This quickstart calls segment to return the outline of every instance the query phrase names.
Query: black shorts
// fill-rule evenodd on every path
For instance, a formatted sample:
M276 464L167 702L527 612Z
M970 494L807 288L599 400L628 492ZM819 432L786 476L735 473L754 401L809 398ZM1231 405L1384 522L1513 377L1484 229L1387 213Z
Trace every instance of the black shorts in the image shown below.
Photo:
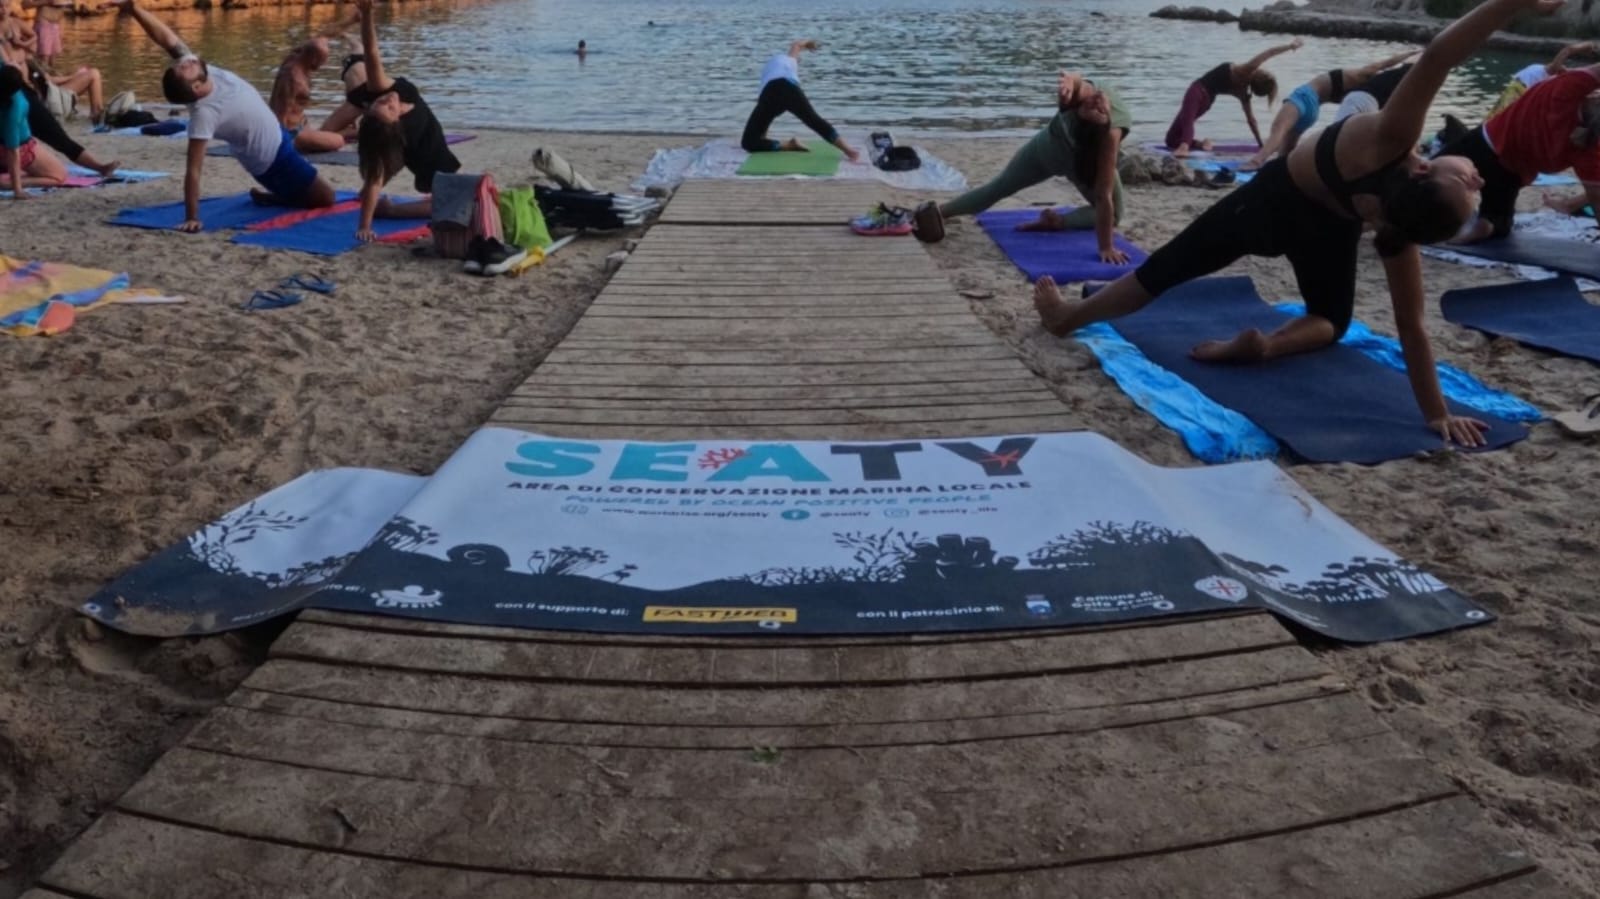
M1134 273L1143 288L1156 296L1178 285L1214 273L1245 256L1288 257L1308 312L1329 320L1342 337L1352 319L1355 295L1357 254L1362 228L1361 222L1343 217L1306 196L1291 180L1285 159L1280 157L1266 164L1251 181L1235 189L1189 225L1178 236L1154 252Z
M1517 197L1523 185L1521 177L1507 169L1500 161L1497 154L1487 140L1482 127L1477 127L1465 136L1453 142L1440 151L1436 156L1458 156L1468 159L1474 164L1485 183L1482 189L1479 216L1494 227L1494 237L1503 237L1511 233Z

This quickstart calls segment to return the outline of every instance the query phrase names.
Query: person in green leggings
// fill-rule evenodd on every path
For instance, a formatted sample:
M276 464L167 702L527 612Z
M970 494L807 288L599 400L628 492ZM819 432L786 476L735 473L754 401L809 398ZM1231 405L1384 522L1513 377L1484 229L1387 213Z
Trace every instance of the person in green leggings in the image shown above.
M1095 230L1101 261L1125 265L1129 258L1113 244L1113 233L1124 212L1123 189L1117 167L1122 143L1131 128L1131 115L1112 91L1074 73L1062 72L1058 81L1058 112L1044 129L1022 146L999 175L984 185L942 204L927 202L918 207L915 218L915 234L929 243L943 238L943 219L975 214L1020 191L1057 175L1069 178L1088 203L1064 214L1045 208L1036 221L1019 226L1022 230Z

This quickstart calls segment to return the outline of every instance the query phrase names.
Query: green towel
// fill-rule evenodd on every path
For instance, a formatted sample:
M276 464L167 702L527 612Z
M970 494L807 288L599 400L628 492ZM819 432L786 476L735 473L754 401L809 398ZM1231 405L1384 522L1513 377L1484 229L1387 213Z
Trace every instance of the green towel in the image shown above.
M815 140L805 144L810 149L806 152L781 151L752 153L736 174L744 176L779 176L786 175L831 176L835 174L843 157L842 151L830 144Z
M502 223L503 239L506 244L529 250L549 247L552 240L535 197L534 189L530 187L518 187L499 190L498 204Z

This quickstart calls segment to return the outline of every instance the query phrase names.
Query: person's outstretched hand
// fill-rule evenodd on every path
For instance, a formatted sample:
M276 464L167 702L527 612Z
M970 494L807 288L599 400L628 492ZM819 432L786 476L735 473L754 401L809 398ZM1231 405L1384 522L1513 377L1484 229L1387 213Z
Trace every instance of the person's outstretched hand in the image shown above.
M1100 262L1115 265L1124 265L1128 264L1130 260L1128 254L1116 247L1108 249L1100 249L1099 254Z
M1447 414L1430 422L1430 426L1439 432L1446 442L1453 443L1469 447L1480 447L1486 444L1484 434L1488 429L1488 424L1477 419Z

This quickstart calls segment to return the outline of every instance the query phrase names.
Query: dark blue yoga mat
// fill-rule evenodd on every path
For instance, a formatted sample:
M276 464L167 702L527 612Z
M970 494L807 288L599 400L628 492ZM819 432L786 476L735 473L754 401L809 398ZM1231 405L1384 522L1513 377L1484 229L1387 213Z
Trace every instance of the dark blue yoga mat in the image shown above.
M1344 345L1255 364L1238 365L1203 363L1190 358L1190 350L1203 340L1228 338L1250 327L1270 332L1292 318L1261 301L1248 277L1200 279L1171 290L1139 312L1110 323L1151 360L1190 382L1213 400L1248 417L1304 461L1373 464L1444 447L1443 438L1424 424L1405 374ZM1492 427L1486 436L1488 449L1502 447L1526 437L1526 428L1450 402L1452 413L1482 419Z
M1523 235L1514 233L1505 238L1464 245L1453 244L1440 247L1456 252L1507 263L1533 265L1570 275L1600 280L1600 245L1579 240Z
M1441 304L1445 320L1494 335L1512 338L1520 343L1600 363L1600 308L1586 301L1571 278L1556 278L1448 291L1442 296Z
M269 230L240 232L232 238L232 242L243 245L289 250L328 256L338 255L361 246L355 235L359 221L359 210L351 210L310 219L290 225ZM428 223L428 219L381 219L373 221L373 231L381 238L412 230Z
M1013 263L1033 282L1047 274L1060 283L1113 280L1131 271L1147 257L1146 253L1117 234L1114 244L1129 255L1130 264L1124 266L1110 265L1099 261L1097 240L1092 230L1045 232L1022 232L1016 230L1017 225L1037 220L1039 209L1012 210L993 210L977 214L978 223ZM1063 213L1072 207L1062 207Z
M247 193L201 199L199 206L199 215L206 232L241 228L269 220L292 210L286 207L261 205L256 204ZM114 225L151 229L173 229L186 219L184 203L180 201L152 206L121 209L108 223ZM342 191L337 194L340 202L356 197L354 192Z

